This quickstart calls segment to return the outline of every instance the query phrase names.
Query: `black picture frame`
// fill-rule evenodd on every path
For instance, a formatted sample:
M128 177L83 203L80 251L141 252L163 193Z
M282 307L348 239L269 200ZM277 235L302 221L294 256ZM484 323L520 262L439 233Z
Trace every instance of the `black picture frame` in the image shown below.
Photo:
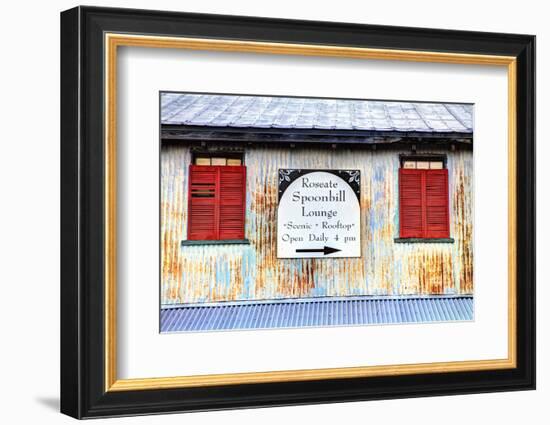
M530 35L474 32L246 17L90 7L77 7L61 13L61 389L61 412L76 418L82 418L306 404L535 389L535 37ZM105 291L104 287L105 257L104 178L105 174L104 127L104 36L106 32L273 42L473 54L514 56L517 61L517 247L517 332L516 339L517 367L512 369L317 380L129 391L105 391Z

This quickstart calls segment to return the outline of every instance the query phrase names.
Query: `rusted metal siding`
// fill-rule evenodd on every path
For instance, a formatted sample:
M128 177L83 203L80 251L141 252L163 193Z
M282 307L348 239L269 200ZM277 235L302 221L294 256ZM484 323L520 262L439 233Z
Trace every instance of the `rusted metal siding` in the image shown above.
M247 169L247 199L245 237L250 240L250 245L214 245L180 246L187 233L187 177L190 155L187 146L171 145L163 147L161 154L161 300L162 304L197 302L330 296L444 294L473 294L473 257L472 244L473 200L472 151L446 152L449 172L450 226L453 243L395 243L393 239L399 236L398 184L399 152L350 149L248 147L244 156ZM362 257L345 259L276 259L277 173L278 168L361 169L361 205ZM430 153L444 153L432 149Z

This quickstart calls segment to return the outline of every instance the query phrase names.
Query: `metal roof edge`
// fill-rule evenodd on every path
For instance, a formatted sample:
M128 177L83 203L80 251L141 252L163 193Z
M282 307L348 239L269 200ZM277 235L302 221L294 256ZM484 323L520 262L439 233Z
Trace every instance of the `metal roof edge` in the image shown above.
M220 133L238 133L300 135L316 136L369 137L375 136L388 137L386 136L403 137L432 138L456 138L469 139L473 138L473 131L464 132L452 131L446 131L442 132L430 131L423 132L419 131L379 130L336 129L319 129L275 128L271 127L267 128L255 127L227 127L205 126L182 125L172 124L161 124L161 133L170 132L183 134L191 132Z
M474 294L450 294L430 295L416 294L414 295L393 295L389 296L373 295L349 296L341 296L337 297L329 296L319 297L297 298L272 299L262 300L242 300L228 301L206 302L185 303L171 304L161 304L161 309L169 309L195 307L235 306L242 305L275 304L298 303L328 302L339 301L352 301L367 300L371 301L382 300L411 300L422 299L426 300L435 299L446 299L469 298L473 298Z

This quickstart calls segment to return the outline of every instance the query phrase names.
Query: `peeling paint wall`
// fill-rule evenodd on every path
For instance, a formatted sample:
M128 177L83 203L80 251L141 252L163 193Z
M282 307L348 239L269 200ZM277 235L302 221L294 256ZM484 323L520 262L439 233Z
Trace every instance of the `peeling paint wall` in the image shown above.
M473 163L471 151L428 151L434 153L446 153L449 172L450 228L454 243L395 243L393 239L399 236L398 185L399 152L351 149L309 148L272 148L248 147L244 156L247 169L247 210L245 234L251 245L212 245L180 246L187 233L187 175L191 154L185 145L168 145L161 149L161 304L218 301L330 296L369 295L454 294L473 294L473 252L472 248L473 200ZM361 203L362 257L345 259L276 259L277 172L281 168L361 169Z

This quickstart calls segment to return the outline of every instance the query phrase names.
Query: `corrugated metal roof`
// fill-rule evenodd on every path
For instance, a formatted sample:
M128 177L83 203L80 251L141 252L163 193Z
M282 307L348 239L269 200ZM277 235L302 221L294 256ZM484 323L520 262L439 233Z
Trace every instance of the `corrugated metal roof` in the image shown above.
M185 332L231 330L333 326L385 324L431 322L462 321L473 320L474 309L472 296L434 296L432 297L408 297L398 298L364 297L306 300L230 303L222 303L199 306L181 306L161 309L160 324L161 332Z
M473 113L473 105L461 104L425 103L358 100L281 97L161 93L161 123L167 125L249 128L344 130L354 130L438 133L473 133L472 117Z

